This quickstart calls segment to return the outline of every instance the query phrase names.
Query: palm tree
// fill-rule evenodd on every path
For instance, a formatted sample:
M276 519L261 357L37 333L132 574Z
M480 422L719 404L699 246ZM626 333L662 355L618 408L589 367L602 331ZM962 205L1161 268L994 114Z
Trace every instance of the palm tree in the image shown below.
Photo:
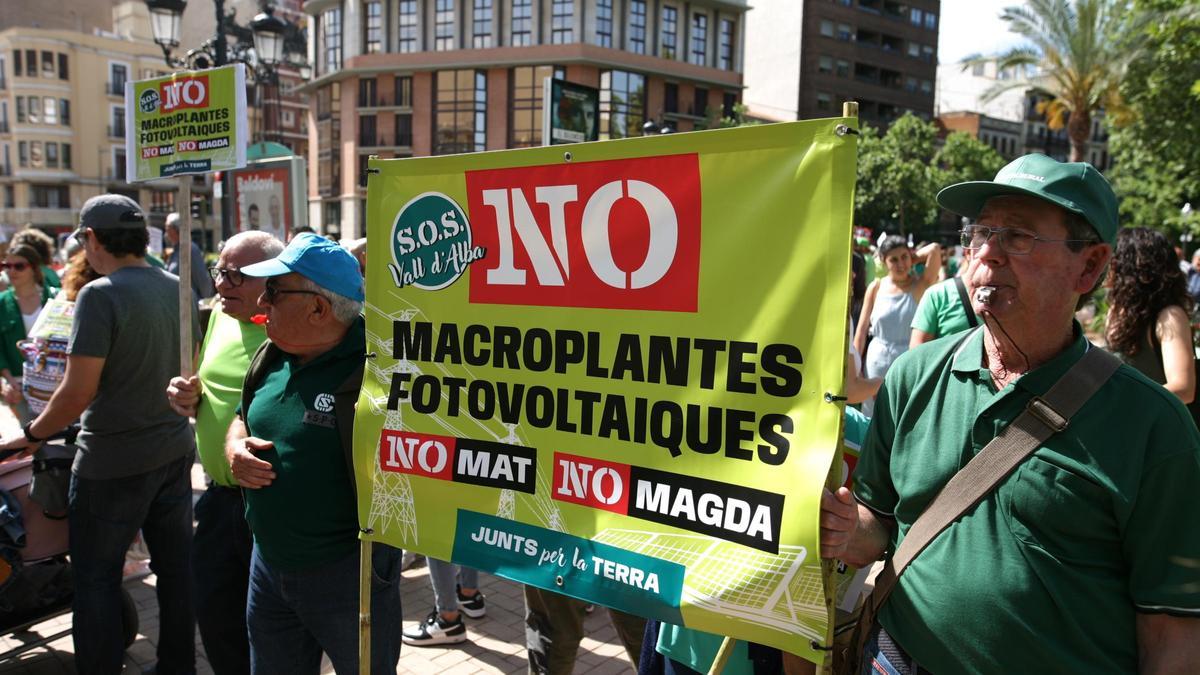
M1008 23L1010 31L1024 37L1029 44L1018 46L995 58L996 68L1027 72L1031 66L1038 71L1032 85L1049 95L1049 99L1037 107L1052 131L1066 127L1071 146L1071 161L1084 161L1094 113L1103 108L1110 118L1119 118L1123 112L1117 88L1130 62L1141 56L1145 48L1135 38L1157 14L1134 10L1128 0L1029 0L1026 6L1008 7L1002 11L1001 19ZM983 94L983 101L989 101L1014 88L1030 87L1030 81L1019 79L998 83ZM990 59L973 55L964 61L964 68Z

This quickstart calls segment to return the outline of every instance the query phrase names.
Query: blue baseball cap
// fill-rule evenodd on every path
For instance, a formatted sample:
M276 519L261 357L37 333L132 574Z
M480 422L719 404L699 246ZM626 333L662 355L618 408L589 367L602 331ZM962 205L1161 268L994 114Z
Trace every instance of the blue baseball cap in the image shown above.
M254 277L272 277L293 273L298 273L323 288L361 303L364 299L363 280L358 262L352 254L340 245L314 233L302 233L295 236L283 251L275 258L250 265L240 270L242 274Z

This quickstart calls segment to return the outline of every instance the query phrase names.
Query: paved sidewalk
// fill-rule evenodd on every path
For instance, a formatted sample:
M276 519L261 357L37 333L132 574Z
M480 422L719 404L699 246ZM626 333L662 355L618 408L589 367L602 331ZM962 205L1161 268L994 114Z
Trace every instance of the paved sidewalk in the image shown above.
M526 672L522 591L518 584L482 573L481 588L488 598L488 616L479 620L468 620L469 641L460 645L422 648L403 646L398 673L417 675L444 673L461 675ZM591 675L604 675L634 672L604 610L600 608L585 620L587 636L582 643L575 673ZM155 576L125 582L139 610L139 636L127 652L125 673L140 673L144 667L154 662L158 627L158 611L155 596ZM0 663L0 675L54 675L74 673L72 638L68 635ZM401 590L406 624L422 620L432 609L433 597L424 562L404 572ZM66 614L40 623L23 633L0 636L0 654L70 628L70 615ZM19 432L19 427L5 406L0 406L0 437ZM197 633L197 674L211 675L212 671L206 659ZM194 494L197 498L204 488L203 472L198 462L193 468ZM326 661L323 673L334 672Z

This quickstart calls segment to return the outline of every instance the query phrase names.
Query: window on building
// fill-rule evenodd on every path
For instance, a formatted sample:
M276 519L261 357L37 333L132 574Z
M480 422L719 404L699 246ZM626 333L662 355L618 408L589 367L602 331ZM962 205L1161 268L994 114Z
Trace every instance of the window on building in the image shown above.
M922 26L923 14L922 10L915 8L911 8L910 13L910 20L912 25L917 26Z
M552 0L551 15L551 44L566 44L574 42L574 0Z
M334 7L323 12L321 16L320 28L323 39L323 57L321 61L324 73L330 73L340 69L342 62L342 11L340 7Z
M28 167L29 163L29 156L28 143L25 141L18 141L18 167Z
M645 120L645 76L637 73L614 70L602 71L600 92L601 138L622 138L639 136Z
M816 108L821 111L827 111L832 109L832 96L827 93L817 93L816 98Z
M15 208L15 193L14 186L10 185L6 185L4 191L4 206L7 208Z
M927 94L933 92L933 82L923 78L920 82L920 91Z
M280 125L285 129L294 129L296 120L295 113L292 109L282 109L280 112Z
M419 26L417 14L417 0L399 0L398 9L398 52L403 53L413 53L417 51Z
M361 115L359 118L359 134L358 145L361 147L375 147L380 144L377 135L376 115Z
M69 80L69 59L67 54L61 53L57 55L58 63L58 78L64 80Z
M47 142L45 147L46 159L45 163L47 168L52 168L57 169L59 165L59 146L57 142Z
M511 23L511 46L530 46L532 42L532 0L513 0Z
M412 146L412 114L397 113L394 118L394 145L399 146Z
M69 198L69 191L67 186L49 185L39 185L35 184L31 186L31 198L32 206L36 208L62 209L70 207Z
M633 53L640 54L646 54L646 31L647 13L646 0L630 0L629 5L628 46L628 50Z
M829 56L819 56L818 61L818 73L832 74L834 70L834 59Z
M32 49L26 49L25 53L26 69L25 73L27 77L36 77L38 74L37 51Z
M937 22L937 15L931 12L926 12L924 18L924 25L926 29L932 30L936 30Z
M394 83L394 105L412 107L412 76L396 76Z
M47 124L58 124L58 99L50 97L43 97L43 121Z
M690 62L696 65L707 65L708 15L703 13L694 13L692 17Z
M435 50L441 51L452 50L456 48L455 31L455 0L436 0L435 10Z
M837 39L845 41L853 41L855 37L854 29L850 25L838 23L837 28L837 33L836 35Z
M128 78L128 67L123 64L115 64L110 64L109 89L109 94L116 96L123 96L126 82Z
M835 63L835 74L839 77L850 77L851 65L849 61L841 59L837 59Z
M473 36L472 47L477 48L488 48L493 46L493 0L474 0L472 21L473 29Z
M22 66L23 61L22 56L22 51L14 49L13 54L14 69L13 72L14 77L17 77L21 76Z
M125 138L125 110L124 106L112 106L111 109L110 119L111 123L109 132L109 136L115 138Z
M0 54L0 90L3 90L7 88L7 70L6 57L2 54Z
M30 164L32 168L40 168L44 167L44 150L42 141L31 141L29 146Z
M126 155L124 147L117 147L113 149L113 176L116 180L125 181L127 177L126 168Z
M695 86L693 94L692 114L699 117L703 117L707 116L708 100L708 89Z
M526 66L513 68L510 75L512 108L510 129L509 148L542 146L542 116L544 85L546 79L553 77L562 79L565 75L561 67L545 65L541 66Z
M71 126L70 113L70 100L65 98L59 100L59 110L62 126Z
M924 61L928 62L932 62L934 59L934 51L932 47L928 45L922 45L921 57Z
M8 112L8 102L0 99L0 132L7 132L9 127Z
M735 113L735 107L737 104L737 93L726 92L723 94L722 109L722 116L728 118L732 118Z
M486 150L486 75L484 71L463 69L436 73L435 126L434 133L433 154L439 155Z
M718 67L725 70L732 70L734 67L734 21L729 19L722 19L720 22L720 29L718 51Z
M61 163L63 169L72 169L72 151L71 145L67 143L63 143L61 146Z
M822 20L820 23L820 34L823 36L832 38L835 34L834 22L827 20Z
M37 96L27 96L28 114L28 121L31 123L40 123L41 119L41 98Z
M920 54L920 44L915 42L909 41L907 44L907 53L909 57L919 58Z
M604 47L612 47L613 21L613 0L597 0L596 9L596 27L597 45Z
M363 6L363 53L378 53L382 51L383 31L383 4L381 0L367 0Z
M57 74L55 59L55 53L50 51L41 51L41 76L44 78L55 78Z
M666 82L664 88L664 113L678 113L679 109L679 104L678 83Z
M662 12L661 57L671 59L677 58L678 11L676 7L665 5L662 8Z
M22 96L15 97L16 105L16 123L24 123L27 121L26 106L26 98Z
M359 107L374 107L378 104L377 93L377 82L375 78L363 78L359 80L359 88L358 103Z

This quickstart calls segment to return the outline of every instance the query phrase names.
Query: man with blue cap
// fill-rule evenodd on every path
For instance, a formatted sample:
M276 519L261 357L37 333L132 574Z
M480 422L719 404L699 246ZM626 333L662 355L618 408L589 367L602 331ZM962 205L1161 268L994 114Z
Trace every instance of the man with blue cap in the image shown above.
M363 280L356 260L347 250L313 233L296 236L278 257L241 268L242 275L267 278L258 303L265 311L268 339L253 357L243 388L242 403L227 436L226 451L233 477L245 490L246 515L254 536L247 607L252 672L261 675L319 673L322 652L328 655L337 672L358 672L358 586L359 554L356 490L352 462L353 411L364 373L365 337ZM373 553L371 648L370 672L394 672L400 655L401 609L398 587L401 551L376 544Z
M1062 163L1036 153L1016 159L989 181L964 182L942 189L936 200L944 207L971 220L961 233L962 245L973 253L967 275L980 328L918 346L899 358L886 376L854 477L854 489L824 494L821 507L822 555L858 565L886 559L879 586L893 589L883 600L862 654L872 672L927 673L1095 672L1192 673L1200 661L1200 594L1196 586L1200 549L1200 513L1194 498L1200 479L1200 434L1179 400L1166 389L1091 345L1073 316L1079 303L1100 284L1119 228L1117 200L1107 180L1087 163ZM983 488L980 500L966 500L967 485ZM928 528L927 507L945 529Z

